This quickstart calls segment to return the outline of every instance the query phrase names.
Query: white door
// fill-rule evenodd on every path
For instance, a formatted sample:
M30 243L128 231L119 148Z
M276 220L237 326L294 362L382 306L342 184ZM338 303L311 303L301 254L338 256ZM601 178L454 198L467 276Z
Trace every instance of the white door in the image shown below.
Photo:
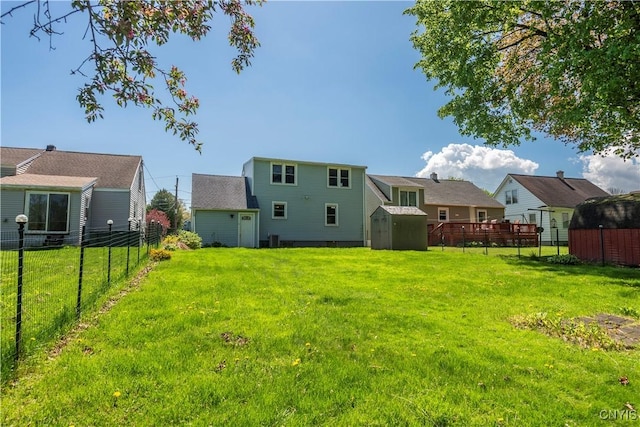
M255 213L239 213L239 247L248 247L252 248L255 247Z

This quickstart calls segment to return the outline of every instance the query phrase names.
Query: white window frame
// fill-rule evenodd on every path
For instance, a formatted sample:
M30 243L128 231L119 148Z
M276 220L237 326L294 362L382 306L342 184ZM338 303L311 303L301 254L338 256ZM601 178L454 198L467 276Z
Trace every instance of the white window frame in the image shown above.
M294 186L297 185L297 181L298 165L294 163L280 162L270 162L270 183L273 185L290 185ZM281 166L281 181L274 181L274 175L273 170L274 166ZM291 167L294 169L293 174L293 182L286 182L288 174L286 172L287 167Z
M537 226L537 214L535 213L529 213L529 217L528 220L530 224L536 224Z
M272 219L277 220L286 220L288 216L288 213L287 202L279 201L272 201ZM276 216L275 213L275 209L276 205L283 205L284 207L284 216Z
M509 190L505 191L505 205L517 204L519 202L518 199L518 193L517 189L512 189L514 190Z
M398 199L399 206L412 206L417 207L418 205L418 191L412 190L402 190L400 188L398 193L399 201ZM410 194L414 194L415 196L415 204L410 204L409 195ZM402 193L406 193L407 195L407 204L403 204L402 201Z
M71 193L66 192L46 191L26 191L25 204L24 212L26 212L29 217L30 211L30 203L31 195L47 195L47 204L45 216L45 230L33 230L29 228L29 223L27 223L27 231L33 234L69 234L69 223L71 204ZM48 230L49 224L50 203L49 203L51 195L63 195L67 196L67 207L65 223L65 230L55 230L57 231Z
M336 203L325 203L324 212L325 222L325 226L332 227L338 227L339 225L339 205ZM329 223L328 220L329 216L327 210L330 206L335 208L335 223Z
M437 214L439 223L440 222L449 222L450 217L449 212L449 208L447 207L438 207ZM446 216L446 219L442 220L440 217L441 210L442 211L444 211Z
M569 228L571 217L570 218L569 212L563 212L561 213L562 219L562 228L566 229Z
M512 204L517 204L519 203L518 196L518 191L517 189L513 189L512 191L511 189L511 194Z
M476 218L478 223L480 223L484 221L484 220L488 220L488 211L483 209L476 211ZM484 218L482 221L480 218L480 213L484 213Z
M339 188L350 189L351 187L352 177L351 168L338 167L332 166L327 166L327 187L332 188ZM331 170L335 170L337 175L336 176L336 184L332 186L330 174ZM343 185L343 172L347 173L347 185Z

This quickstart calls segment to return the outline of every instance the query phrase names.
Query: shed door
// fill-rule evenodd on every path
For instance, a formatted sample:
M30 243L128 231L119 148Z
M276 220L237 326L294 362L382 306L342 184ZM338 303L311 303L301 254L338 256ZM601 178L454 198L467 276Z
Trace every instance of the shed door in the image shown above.
M248 247L252 248L255 247L255 213L239 213L239 246L244 247Z

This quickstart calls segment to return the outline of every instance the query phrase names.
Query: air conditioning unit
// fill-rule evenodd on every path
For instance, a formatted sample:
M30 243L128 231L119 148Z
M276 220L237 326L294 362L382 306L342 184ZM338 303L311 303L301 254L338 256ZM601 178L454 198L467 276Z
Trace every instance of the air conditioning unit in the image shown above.
M279 235L269 235L269 247L271 248L275 248L279 247Z

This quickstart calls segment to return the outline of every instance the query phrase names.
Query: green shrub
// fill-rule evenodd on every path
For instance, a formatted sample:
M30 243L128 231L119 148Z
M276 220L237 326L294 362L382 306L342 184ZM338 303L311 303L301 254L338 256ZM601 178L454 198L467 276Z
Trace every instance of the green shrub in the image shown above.
M581 264L581 260L574 255L570 254L564 254L560 255L555 255L546 259L550 263L556 264L571 265L576 265Z
M185 244L188 248L193 249L198 249L202 247L202 241L201 237L197 234L186 230L181 230L178 235L179 241Z
M160 261L167 260L171 259L171 252L168 251L164 249L151 249L149 255L150 259L153 261Z

